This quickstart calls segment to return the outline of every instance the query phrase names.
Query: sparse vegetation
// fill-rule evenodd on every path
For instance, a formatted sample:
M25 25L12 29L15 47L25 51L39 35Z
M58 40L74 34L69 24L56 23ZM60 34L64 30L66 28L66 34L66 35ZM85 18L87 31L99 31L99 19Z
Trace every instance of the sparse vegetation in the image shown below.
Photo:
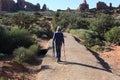
M97 13L89 12L85 12L83 13L75 11L77 12L65 12L59 11L57 12L56 13L53 21L54 26L54 30L56 29L56 25L58 25L62 27L63 31L66 31L71 33L75 35L81 39L83 44L92 49L93 47L98 46L100 47L97 47L102 49L96 49L99 50L105 50L103 49L107 46L110 46L110 44L115 43L119 43L119 38L120 37L116 36L118 38L113 38L116 40L113 40L112 36L111 38L112 34L111 36L107 35L110 34L112 28L113 29L115 26L118 27L120 26L120 23L114 19L116 18L112 16L112 15L101 12L100 13L96 12ZM116 35L120 33L117 31L118 33L116 34L114 30L114 34ZM111 41L108 40L112 39L111 40Z
M120 44L120 27L115 27L111 29L109 30L111 31L106 32L105 37L106 41L112 44L118 44L116 45Z
M49 22L42 13L36 12L24 12L20 11L22 12L12 13L0 14L0 46L0 58L3 59L6 55L11 57L14 56L13 59L15 61L22 64L23 63L27 61L28 62L34 62L35 57L40 50L41 48L37 41L38 38L50 39L52 37L53 33L50 26Z
M36 39L39 38L49 39L52 38L53 32L51 31L55 31L57 26L61 26L63 31L69 32L77 36L83 41L82 43L87 47L91 48L97 46L101 46L98 48L104 48L104 46L118 43L117 45L119 45L119 31L118 27L120 26L120 22L119 21L115 21L116 18L117 20L119 15L113 15L103 14L101 11L100 13L97 10L91 11L80 13L82 12L76 11L66 11L48 12L24 12L12 13L15 15L9 14L1 14L0 21L1 26L0 29L0 38L1 36L0 43L1 47L0 48L0 53L8 53L6 54L12 53L14 49L21 47L29 48L30 46L36 44ZM46 21L47 18L45 17L49 17L54 19L52 21L53 27L51 28L49 21ZM35 36L37 37L33 39L33 36ZM113 37L113 34L114 35L116 36ZM31 50L33 48L32 46ZM114 28L115 27L117 28ZM113 39L114 38L114 41ZM35 46L34 47L35 49Z
M112 45L120 45L120 21L118 20L119 16L119 14L114 15L116 14L110 15L112 14L107 14L107 12L101 11L93 10L86 12L72 11L66 11L48 12L50 11L44 12L20 12L14 13L0 14L0 59L2 59L7 56L5 55L12 57L11 61L12 60L21 64L26 63L34 63L35 60L38 52L40 52L41 47L37 44L38 38L47 39L47 40L53 37L53 31L55 31L57 26L61 26L63 31L64 32L68 32L76 36L81 40L80 42L88 48L89 48L95 51L100 51L104 50L108 47ZM52 25L51 27L51 22L52 20ZM48 20L49 17L51 20Z
M11 30L7 29L3 31L3 34L1 34L2 38L1 36L0 42L1 48L0 46L0 51L3 53L7 54L11 54L15 48L17 48L21 46L28 47L33 44L34 44L34 40L32 39L32 35L25 29L12 28L10 29Z
M29 50L33 52L34 54L38 53L39 49L40 49L39 45L33 44L35 45L31 45L29 48Z
M19 48L14 50L13 54L14 56L13 61L17 62L21 64L24 62L34 62L36 58L35 59L35 55L34 51L27 49L23 47L21 47Z

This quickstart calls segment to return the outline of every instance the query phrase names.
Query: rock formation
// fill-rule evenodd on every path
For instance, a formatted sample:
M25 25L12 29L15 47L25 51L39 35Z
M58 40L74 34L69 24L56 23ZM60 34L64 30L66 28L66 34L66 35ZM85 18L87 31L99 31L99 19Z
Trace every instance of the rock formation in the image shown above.
M12 0L0 0L0 11L12 11L12 9L15 5L15 2Z
M26 2L23 0L17 0L17 6L19 10L24 10L25 4Z
M80 11L84 11L88 9L89 9L89 5L87 4L86 0L84 0L84 2L83 3L79 5L78 10Z
M109 7L112 8L112 4L111 2Z
M42 8L42 11L47 11L48 9L45 3Z
M96 5L96 9L99 10L107 10L120 9L120 5L117 7L113 7L111 2L108 7L106 4L106 3L99 1ZM79 6L77 9L77 10L82 11L88 10L89 9L89 5L88 5L86 0L83 0L85 1L81 4Z
M99 1L96 6L96 9L98 10L102 10L105 9L103 10L108 9L108 6L103 2L101 2Z
M120 5L118 7L120 10Z
M33 5L32 3L27 2L24 0L17 0L17 5L19 10L24 10L35 11L40 10L40 4L38 2L37 5Z
M96 5L96 9L99 10L111 10L120 8L120 4L118 7L113 7L111 2L108 7L104 2L100 2L100 0Z
M35 5L29 2L27 2L24 0L17 0L17 2L16 4L14 0L0 0L0 11L4 11L13 12L21 10L34 11L40 11L40 10L44 11L48 10L47 6L45 5L47 4L43 5L43 9L40 9L40 4L38 3Z

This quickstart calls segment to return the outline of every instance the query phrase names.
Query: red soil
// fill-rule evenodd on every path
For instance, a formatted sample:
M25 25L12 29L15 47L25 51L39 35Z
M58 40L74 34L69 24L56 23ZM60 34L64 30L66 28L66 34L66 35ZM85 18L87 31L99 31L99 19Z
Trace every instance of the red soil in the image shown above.
M111 51L104 52L106 51L99 53L102 58L111 66L111 70L114 71L112 72L118 75L120 75L120 46L114 46L110 47L111 49Z

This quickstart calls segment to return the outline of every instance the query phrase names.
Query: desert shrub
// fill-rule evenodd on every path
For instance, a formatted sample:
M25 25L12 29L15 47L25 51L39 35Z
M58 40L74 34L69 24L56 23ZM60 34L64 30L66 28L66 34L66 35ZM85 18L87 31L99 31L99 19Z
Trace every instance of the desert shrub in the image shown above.
M33 28L39 28L39 30L37 30L37 34L38 33L40 34L37 36L42 37L44 38L45 35L47 39L48 38L51 38L52 34L52 31L50 23L49 23L45 21L40 21L40 22L36 24L39 25Z
M80 30L76 29L78 30L72 30L69 32L77 36L81 41L81 43L85 45L85 46L90 48L95 45L100 45L101 47L102 43L99 38L96 37L97 35L91 31L83 29L78 29Z
M85 41L83 43L86 47L91 48L96 45L102 46L103 45L99 38L95 37L97 38L93 38L92 35L88 34L87 37L85 34Z
M106 32L110 30L113 26L114 24L114 20L112 16L103 14L102 15L92 21L89 28L91 30L98 34L100 37L103 37Z
M91 47L91 50L96 51L101 51L105 49L101 46L99 45L95 45Z
M25 29L11 28L11 30L4 30L4 34L1 36L4 36L0 39L0 43L1 47L0 45L0 51L3 53L11 54L15 48L17 48L21 46L23 46L27 48L28 47L34 43L34 41L30 33Z
M38 51L40 48L38 45L34 44L30 46L29 49L31 51L35 53L38 53Z
M27 62L33 62L35 59L35 54L30 50L26 48L22 47L15 49L13 53L14 56L13 61L20 63Z
M18 13L13 15L12 18L14 24L18 25L19 28L26 28L26 29L30 28L30 25L34 23L34 21L35 23L37 19L35 18L37 17L32 16L34 15L23 13L25 12L20 12Z
M31 33L36 35L38 37L43 38L47 38L47 39L51 38L53 34L52 30L48 28L44 28L37 26L33 27L30 31Z
M43 33L43 31L41 27L37 26L33 27L30 31L31 33L36 35L38 37L42 37Z
M84 29L88 29L88 26L91 24L86 20L81 20L83 19L79 20L81 19L77 20L77 27L78 25L77 29L81 29L80 28Z
M44 31L44 35L46 35L46 37L42 37L48 39L52 38L53 34L52 30L50 29L43 29Z
M35 17L42 17L44 15L40 14L42 13L36 12L34 14Z
M86 38L89 34L93 34L93 32L88 30L82 29L74 29L70 30L70 34L71 33L75 35L80 38L80 39L85 40Z
M113 28L107 32L106 31L105 37L106 41L114 44L119 43L120 43L120 27L115 27Z
M119 21L115 21L113 26L120 26L120 22Z

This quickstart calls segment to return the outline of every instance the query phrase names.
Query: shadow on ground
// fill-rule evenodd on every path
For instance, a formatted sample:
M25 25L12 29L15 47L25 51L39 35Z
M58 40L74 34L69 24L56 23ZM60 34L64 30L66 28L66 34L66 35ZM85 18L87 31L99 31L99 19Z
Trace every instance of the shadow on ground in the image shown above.
M96 69L105 71L109 72L111 71L106 70L106 69L93 66L85 64L73 62L64 61L60 61L62 62L59 62L59 64L72 65L84 66L85 67Z
M105 71L112 72L110 69L111 69L108 63L103 60L98 54L98 53L95 52L87 48L92 54L92 55L96 56L95 57L99 62L105 69ZM77 37L73 36L75 40L79 43L80 43L80 41Z
M108 72L113 72L109 69L111 69L108 63L103 60L99 55L99 54L89 49L88 49L95 57L99 62Z

